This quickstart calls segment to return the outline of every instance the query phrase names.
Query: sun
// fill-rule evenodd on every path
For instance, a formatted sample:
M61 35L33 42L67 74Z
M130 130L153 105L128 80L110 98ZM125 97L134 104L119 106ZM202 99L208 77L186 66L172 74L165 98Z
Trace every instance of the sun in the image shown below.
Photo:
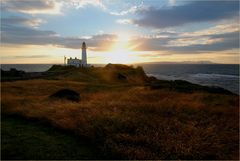
M120 33L119 35L118 33L118 39L116 40L123 42L128 42L130 40L131 36L128 34L124 33Z
M130 45L130 36L127 34L120 34L119 33L118 38L114 43L110 49L109 54L107 54L106 61L109 63L126 64L134 62L134 58L132 54L132 51Z

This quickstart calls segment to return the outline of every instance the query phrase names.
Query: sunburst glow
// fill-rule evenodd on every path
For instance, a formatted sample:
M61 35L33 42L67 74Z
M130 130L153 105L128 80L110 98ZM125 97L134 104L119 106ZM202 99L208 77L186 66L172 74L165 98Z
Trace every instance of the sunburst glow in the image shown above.
M136 59L136 58L133 53L133 51L131 45L129 41L130 41L130 36L127 34L122 34L122 33L118 35L118 39L115 42L110 49L109 53L108 53L106 58L106 62L117 63L125 63L125 64L134 62Z

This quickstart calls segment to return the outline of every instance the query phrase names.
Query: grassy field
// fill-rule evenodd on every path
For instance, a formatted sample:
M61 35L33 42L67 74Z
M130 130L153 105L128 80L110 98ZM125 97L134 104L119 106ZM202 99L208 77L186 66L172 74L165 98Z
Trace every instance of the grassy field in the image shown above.
M36 160L46 160L44 159L53 160L70 159L72 160L81 158L82 159L96 159L101 155L97 152L98 150L95 145L90 142L86 140L65 132L47 126L42 123L37 122L33 120L27 120L21 117L17 116L3 115L1 121L1 127L2 129L1 133L2 137L1 155L1 159L6 160L27 160L31 159Z
M94 80L96 81L72 80L77 78L75 76L68 80L69 75L55 80L37 79L33 80L10 82L5 82L1 84L2 92L2 115L18 115L28 119L32 119L44 121L50 127L67 131L75 134L80 138L86 138L97 145L102 156L96 159L201 159L239 159L239 97L235 95L211 93L205 91L199 90L188 92L183 92L170 88L160 88L154 89L139 82L146 78L142 77L137 83L123 83L115 81L112 83L105 83L113 78L111 77L100 79L104 81ZM49 98L51 94L62 88L67 88L77 91L81 97L81 101L76 103L64 100L53 100ZM10 147L7 152L11 151ZM85 159L80 157L77 159Z

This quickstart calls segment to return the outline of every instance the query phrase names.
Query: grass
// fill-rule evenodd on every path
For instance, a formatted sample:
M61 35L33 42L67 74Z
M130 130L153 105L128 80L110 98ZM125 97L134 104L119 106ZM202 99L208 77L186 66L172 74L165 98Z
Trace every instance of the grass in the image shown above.
M44 125L44 124L31 120L27 120L20 117L5 115L2 117L1 124L2 145L1 148L1 159L6 160L27 160L31 159L36 160L42 160L46 159L50 160L73 159L95 159L99 155L97 152L97 148L88 141L81 139L78 137L55 129Z
M71 66L65 66L55 65L50 68L46 73L50 73L54 75L52 76L47 77L47 79L68 80L77 81L81 81L95 83L101 83L113 84L122 83L137 84L141 84L141 85L146 82L147 78L147 77L144 72L142 67L132 68L134 67L118 64L109 64L104 67L88 68L78 68Z
M46 122L49 126L76 134L80 138L86 138L97 145L102 156L96 156L96 159L201 159L215 159L219 160L230 159L239 159L239 96L223 92L202 90L199 86L182 82L161 82L157 82L157 87L141 84L139 80L134 84L124 82L122 83L114 79L114 71L111 66L107 70L112 71L105 78L96 76L102 72L96 71L91 71L90 76L98 81L88 81L71 79L73 74L58 79L61 80L50 80L40 79L24 81L8 82L2 83L2 95L1 99L2 107L2 115L19 115L25 118L39 120ZM55 100L49 99L49 95L63 88L68 88L80 93L81 101L78 103L62 100ZM121 74L128 75L129 73L121 70ZM113 79L113 83L105 83ZM193 90L190 86L197 88ZM88 74L85 71L80 73ZM11 143L13 148L15 143ZM32 137L31 133L28 137ZM131 82L129 78L127 81Z

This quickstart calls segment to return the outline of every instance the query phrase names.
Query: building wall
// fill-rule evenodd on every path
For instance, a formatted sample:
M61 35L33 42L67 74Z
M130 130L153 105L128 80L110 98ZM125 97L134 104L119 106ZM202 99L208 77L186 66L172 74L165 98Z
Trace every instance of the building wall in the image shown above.
M72 65L73 66L80 67L82 63L80 59L74 58L76 59L69 58L71 59L67 59L67 65Z

